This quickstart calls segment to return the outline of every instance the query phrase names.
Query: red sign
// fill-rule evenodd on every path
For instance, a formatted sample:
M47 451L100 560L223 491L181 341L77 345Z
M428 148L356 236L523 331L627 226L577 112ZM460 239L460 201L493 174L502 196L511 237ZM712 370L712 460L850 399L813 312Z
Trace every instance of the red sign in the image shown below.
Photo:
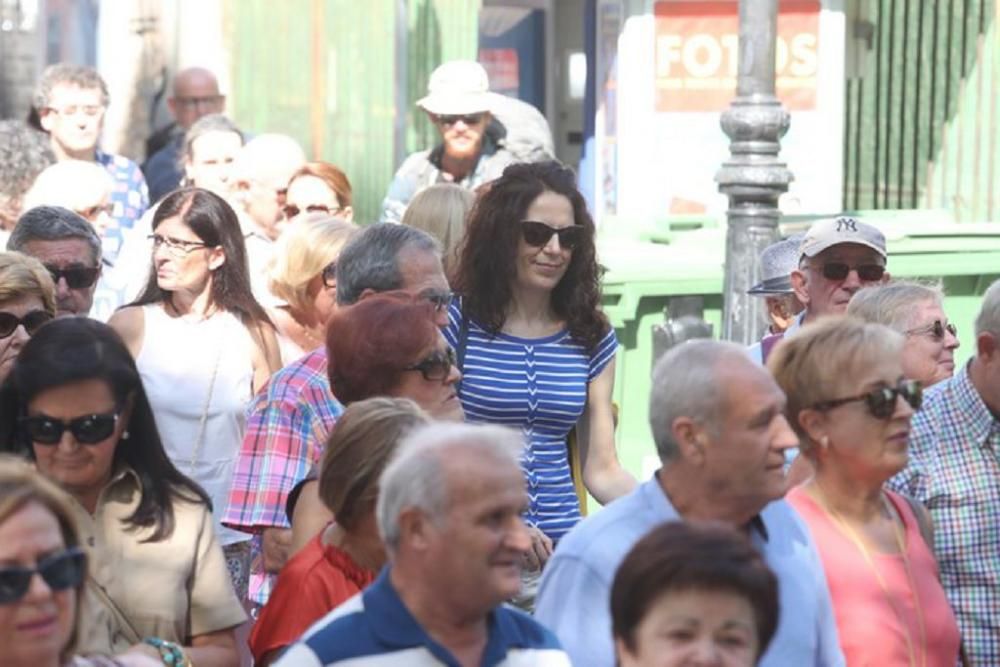
M517 96L520 84L519 69L519 60L517 50L510 48L484 48L479 50L478 60L487 71L491 90L503 94Z
M736 0L710 0L690 2L683 0L660 0L655 3L655 66L656 110L662 112L717 112L726 109L735 95L738 59L738 4ZM787 109L794 111L815 109L818 64L819 0L780 0L776 49L776 93Z

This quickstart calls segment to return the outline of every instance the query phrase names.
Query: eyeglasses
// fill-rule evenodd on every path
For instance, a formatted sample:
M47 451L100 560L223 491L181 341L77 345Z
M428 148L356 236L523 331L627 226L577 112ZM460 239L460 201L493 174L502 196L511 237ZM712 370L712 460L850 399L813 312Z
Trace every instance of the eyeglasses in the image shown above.
M553 235L557 235L560 247L571 250L575 248L582 239L584 228L578 225L560 228L556 228L542 222L534 221L521 221L521 227L522 237L526 243L534 247L543 247L548 244Z
M821 402L812 406L818 410L825 411L851 402L865 401L872 416L878 419L889 419L895 411L897 397L901 397L915 410L919 410L922 404L922 385L916 380L903 380L895 387L885 387L874 390L863 395Z
M336 215L344 210L342 207L331 207L321 204L307 205L304 209L306 213L323 213L329 215ZM288 204L283 207L283 211L286 219L294 218L302 212L301 208L295 205Z
M153 242L154 251L161 246L165 246L170 254L176 257L182 257L197 249L201 249L211 247L205 242L189 241L153 234L146 237Z
M419 371L425 380L429 381L438 382L444 381L450 376L452 367L456 365L456 352L449 346L445 351L438 350L433 353L418 363L404 368L403 371Z
M50 111L62 116L74 116L80 113L89 117L96 117L104 112L105 107L101 105L69 105L61 108L51 107L45 107L46 110Z
M842 262L828 262L823 264L819 267L824 278L833 281L842 281L846 279L852 270L856 271L860 280L864 282L873 282L881 280L885 273L885 267L878 264L865 264L853 266Z
M224 98L219 94L214 96L198 97L180 97L174 98L175 104L187 110L193 110L199 107L209 109L215 108L221 104Z
M54 283L58 284L61 279L65 279L67 286L72 289L80 289L89 288L95 284L99 274L99 269L88 267L74 267L63 269L46 265L46 268L50 274Z
M438 123L443 126L451 126L461 121L468 126L479 124L483 119L485 115L484 113L475 113L473 114L451 115L438 115L437 118Z
M957 327L951 323L944 323L940 320L936 320L927 325L905 331L905 335L917 335L930 334L935 339L939 341L943 340L946 333L950 334L957 339Z
M8 312L0 312L0 339L9 337L14 333L18 326L23 325L26 331L29 335L34 335L41 326L52 319L53 315L46 311L40 310L33 310L20 317Z
M45 415L23 416L19 418L19 424L23 432L35 443L43 445L57 445L61 439L64 432L69 430L77 442L81 444L92 445L100 443L112 435L119 417L118 413L84 415L65 422Z
M85 552L77 546L58 553L49 555L38 562L34 569L21 566L9 566L0 568L0 605L15 603L25 596L30 588L32 577L36 574L40 575L48 587L53 591L61 591L80 586L85 576L87 559Z
M432 304L436 312L440 312L447 309L454 300L454 295L451 291L441 290L428 290L420 294L420 298L424 299Z
M336 288L337 284L336 276L337 266L335 261L327 265L322 272L322 279L323 285L327 288Z

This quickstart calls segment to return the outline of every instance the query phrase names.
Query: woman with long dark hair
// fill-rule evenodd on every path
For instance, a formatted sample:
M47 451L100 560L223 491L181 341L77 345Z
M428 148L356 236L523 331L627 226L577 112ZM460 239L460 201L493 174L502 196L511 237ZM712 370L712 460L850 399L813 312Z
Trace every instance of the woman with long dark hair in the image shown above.
M633 489L636 480L620 466L615 449L611 400L617 339L600 306L599 270L594 240L595 228L571 171L557 162L510 165L479 197L471 213L453 285L461 299L452 304L446 336L457 352L463 376L459 393L468 421L490 422L521 428L528 442L524 463L531 503L525 519L556 542L579 520L581 513L567 452L567 435L577 426L583 485L600 503L606 503Z
M80 638L80 653L114 654L140 646L156 658L165 646L199 665L235 665L238 660L233 628L246 619L226 575L226 565L214 531L207 494L175 467L164 450L138 369L124 344L109 326L84 318L62 318L43 326L25 345L0 393L0 451L18 453L34 461L39 471L72 496L74 513L93 567L87 582L88 592L84 613L89 631Z
M195 188L175 191L163 198L152 221L153 260L147 284L135 303L118 311L108 323L118 331L135 358L156 417L165 450L173 462L207 491L219 516L224 509L245 425L245 406L281 363L273 325L251 292L244 240L234 211L222 198L208 191ZM223 528L216 519L216 524L238 592L246 590L250 535Z

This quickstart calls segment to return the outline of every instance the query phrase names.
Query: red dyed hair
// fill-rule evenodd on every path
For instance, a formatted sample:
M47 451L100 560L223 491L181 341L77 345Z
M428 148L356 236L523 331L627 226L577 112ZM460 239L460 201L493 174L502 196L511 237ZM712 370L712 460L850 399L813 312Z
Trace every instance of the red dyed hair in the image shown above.
M422 354L435 345L440 334L436 324L433 305L425 300L418 300L406 292L388 292L361 299L356 304L338 309L330 319L327 326L328 373L332 394L344 405L376 396L384 396L397 384L403 371L406 367L420 362Z
M327 162L318 161L306 163L289 178L289 185L296 179L303 176L312 176L318 178L334 191L340 207L344 208L352 206L352 187L345 173L337 167Z

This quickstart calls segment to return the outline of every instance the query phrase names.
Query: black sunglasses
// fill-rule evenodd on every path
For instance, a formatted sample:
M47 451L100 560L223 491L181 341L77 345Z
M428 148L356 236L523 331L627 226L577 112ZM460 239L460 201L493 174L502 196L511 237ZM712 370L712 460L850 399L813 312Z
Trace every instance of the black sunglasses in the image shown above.
M90 445L100 443L112 435L119 416L116 412L107 414L94 414L81 416L68 421L58 420L45 415L23 416L18 419L23 432L32 442L43 445L57 445L66 429L70 431L78 443Z
M14 603L21 599L29 590L33 576L38 573L52 591L60 591L80 586L85 576L87 559L85 553L82 549L76 547L48 556L37 563L35 568L28 568L21 566L9 566L0 568L0 605Z
M920 335L929 333L938 341L945 339L946 332L957 338L957 327L951 323L944 323L940 320L935 320L933 323L913 329L905 331L905 335Z
M331 207L320 204L309 205L304 208L306 213L321 213L329 215L335 215L343 211L343 208L337 207ZM286 219L292 219L303 211L296 205L288 204L283 207L283 212Z
M52 277L54 283L58 284L59 280L64 278L68 287L72 289L78 289L89 288L95 284L99 274L99 268L77 267L62 269L46 265L46 268Z
M553 235L557 235L560 247L571 250L575 248L582 239L584 228L578 225L560 228L556 228L542 222L534 221L521 221L521 228L522 236L525 242L534 247L543 247L548 244Z
M404 368L405 371L419 371L425 380L438 382L446 380L450 375L452 367L457 365L456 354L453 348L449 347L443 351L436 351L418 363Z
M321 275L323 284L327 288L336 288L337 285L336 278L337 265L335 261L327 265L323 270Z
M841 262L826 262L820 267L822 275L828 280L835 281L841 281L846 279L852 269L856 271L860 280L866 282L873 282L881 280L885 273L885 267L878 264L865 264L854 266Z
M895 387L885 387L873 390L863 395L821 402L814 405L815 409L825 411L851 402L865 401L871 415L878 419L889 419L895 411L897 398L901 396L914 410L919 410L922 404L922 387L919 381L912 380L903 380Z
M446 126L451 126L460 121L469 126L479 124L484 118L484 113L475 113L473 114L449 115L438 115L437 119L440 124Z
M33 310L20 317L8 312L0 312L0 338L5 338L12 335L19 325L23 325L28 334L33 335L44 324L52 319L54 315L42 310Z

